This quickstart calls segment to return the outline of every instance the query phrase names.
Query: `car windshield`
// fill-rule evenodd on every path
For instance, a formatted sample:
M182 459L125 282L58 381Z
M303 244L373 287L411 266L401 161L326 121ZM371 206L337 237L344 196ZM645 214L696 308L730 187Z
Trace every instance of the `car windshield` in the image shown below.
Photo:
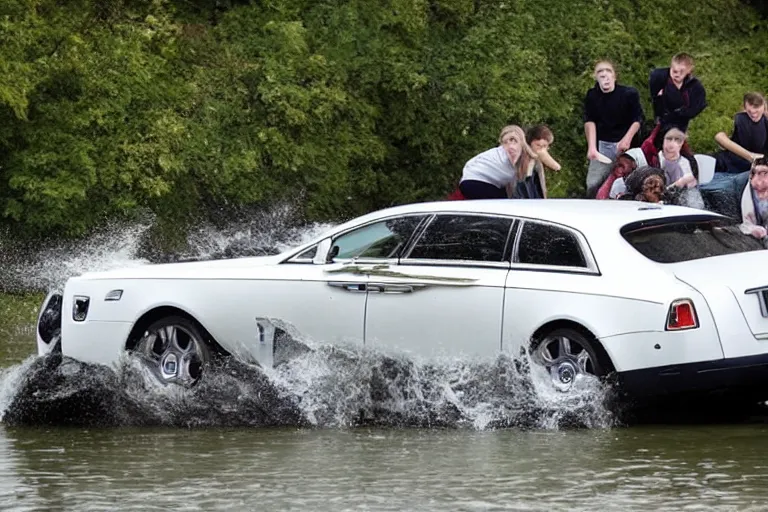
M638 223L626 226L622 230L622 235L635 249L648 258L658 263L674 263L699 259L715 256L761 250L765 248L762 242L750 236L744 234L739 230L738 223L733 220L709 217L704 219L665 219L648 223Z

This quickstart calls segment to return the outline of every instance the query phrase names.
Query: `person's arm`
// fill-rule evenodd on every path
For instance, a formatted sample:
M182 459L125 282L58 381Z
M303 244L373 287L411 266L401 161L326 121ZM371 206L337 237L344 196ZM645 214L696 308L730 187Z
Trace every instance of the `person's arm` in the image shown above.
M634 137L639 130L644 119L644 115L642 109L639 98L639 94L636 89L632 88L627 91L627 103L632 112L632 123L627 131L617 145L617 151L621 153L627 150L631 147L632 141Z
M538 161L542 163L546 167L555 171L559 171L561 168L560 164L552 158L548 151L543 149L538 152L537 157Z
M596 133L596 123L597 113L593 102L590 97L590 91L588 91L585 97L584 104L583 121L584 119L584 130L588 148L587 157L588 160L596 160L598 157L598 153Z
M640 122L634 121L627 132L617 144L617 152L622 153L628 150L631 146L632 141L635 135L639 130L640 126Z
M585 133L588 147L587 158L589 160L594 160L598 159L598 153L596 135L596 124L590 121L584 124Z
M613 171L608 177L604 183L599 188L595 198L599 200L609 199L610 193L614 183L618 177Z
M641 150L646 160L647 165L652 166L658 166L658 150L653 143L661 128L661 124L657 124L650 134L641 145Z
M665 114L663 91L667 81L667 69L665 68L653 69L649 78L649 88L651 104L652 104L654 112L654 119L658 121Z
M749 151L729 138L724 132L718 132L715 137L715 141L724 149L750 162L762 155L760 155Z
M688 91L689 97L689 106L684 106L674 110L673 116L678 119L689 120L693 118L703 111L706 107L706 93L702 84L697 79Z
M743 222L739 226L740 231L745 235L749 235L755 238L760 239L765 238L768 233L764 227L757 224L753 214L747 214L742 217Z

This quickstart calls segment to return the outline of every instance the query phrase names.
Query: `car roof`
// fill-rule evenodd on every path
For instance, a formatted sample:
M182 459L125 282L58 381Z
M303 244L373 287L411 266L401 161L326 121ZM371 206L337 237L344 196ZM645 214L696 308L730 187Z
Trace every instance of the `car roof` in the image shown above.
M416 203L388 208L359 217L339 226L340 231L352 225L394 215L424 212L458 212L508 215L541 220L566 225L586 233L598 227L601 231L617 229L634 222L660 218L699 215L721 216L713 212L681 206L622 200L564 199L533 199L529 200L492 199L486 200L445 201Z

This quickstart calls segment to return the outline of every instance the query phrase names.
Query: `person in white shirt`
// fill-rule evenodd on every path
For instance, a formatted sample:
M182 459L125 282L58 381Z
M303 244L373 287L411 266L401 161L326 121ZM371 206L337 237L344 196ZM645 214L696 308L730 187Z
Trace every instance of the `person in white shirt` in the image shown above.
M487 150L473 157L464 166L459 188L465 199L494 199L511 197L510 191L514 191L518 176L518 169L527 169L533 151L528 147L523 129L516 125L508 125L502 129L499 138L499 146Z

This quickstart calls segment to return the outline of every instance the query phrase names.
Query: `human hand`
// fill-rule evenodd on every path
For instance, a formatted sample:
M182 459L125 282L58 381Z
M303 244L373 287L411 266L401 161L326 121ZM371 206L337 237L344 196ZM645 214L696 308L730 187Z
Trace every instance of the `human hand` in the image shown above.
M693 187L696 183L696 178L692 175L685 175L674 183L674 185L681 188L686 187Z
M617 144L617 153L622 153L626 151L630 148L631 142L631 140L630 140L625 137L620 140Z
M768 230L762 226L753 226L751 230L751 235L757 239L761 239L765 238L768 234Z
M598 158L599 153L597 149L598 148L590 148L588 151L587 155L587 159L590 160L597 160Z

